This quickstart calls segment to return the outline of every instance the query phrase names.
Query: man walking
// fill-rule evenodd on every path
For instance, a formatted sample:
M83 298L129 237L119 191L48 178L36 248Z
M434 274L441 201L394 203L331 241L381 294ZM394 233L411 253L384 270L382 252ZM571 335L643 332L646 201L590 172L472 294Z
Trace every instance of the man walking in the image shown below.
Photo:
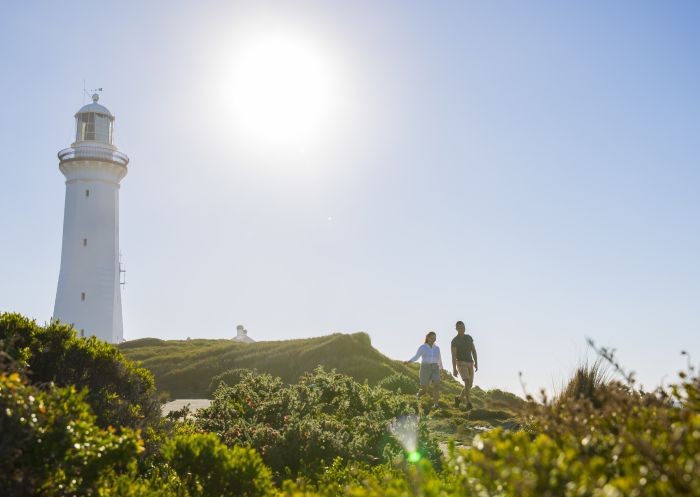
M454 378L460 376L464 382L464 387L459 397L455 397L455 407L459 407L461 399L465 401L467 409L472 409L472 405L470 401L470 391L473 384L474 373L478 370L477 354L472 337L465 333L465 325L461 320L456 323L457 336L452 339L451 346L453 373Z

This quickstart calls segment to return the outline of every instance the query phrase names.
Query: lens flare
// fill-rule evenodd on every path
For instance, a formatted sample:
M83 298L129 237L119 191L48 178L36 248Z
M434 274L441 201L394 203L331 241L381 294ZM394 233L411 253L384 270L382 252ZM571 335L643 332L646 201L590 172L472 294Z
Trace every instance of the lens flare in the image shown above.
M416 463L421 460L421 455L418 451L413 451L408 454L407 459L407 460L412 463Z
M417 450L419 417L416 415L407 415L396 418L390 422L389 427L390 432L401 444L408 454L407 458L409 462L417 462L421 459L421 455Z

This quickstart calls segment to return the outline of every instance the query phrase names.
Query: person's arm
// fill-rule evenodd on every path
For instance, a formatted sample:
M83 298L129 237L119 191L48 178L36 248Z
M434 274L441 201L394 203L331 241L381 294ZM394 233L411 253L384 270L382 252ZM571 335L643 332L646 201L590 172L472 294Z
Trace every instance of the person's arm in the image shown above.
M472 340L471 347L472 356L474 360L474 367L475 373L478 369L478 365L477 352L473 342Z
M451 346L452 365L453 371L453 375L454 377L458 377L458 373L456 364L457 362L457 357L456 359L457 353L457 347L454 345Z
M442 370L444 369L440 351L438 348L438 361L439 369Z
M410 359L404 362L409 363L414 362L423 355L423 345L421 345L418 349L415 355Z

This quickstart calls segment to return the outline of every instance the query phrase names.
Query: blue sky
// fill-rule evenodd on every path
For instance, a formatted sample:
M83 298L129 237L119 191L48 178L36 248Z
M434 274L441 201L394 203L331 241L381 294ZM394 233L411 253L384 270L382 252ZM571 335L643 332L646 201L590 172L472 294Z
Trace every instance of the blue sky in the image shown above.
M588 354L585 337L618 350L619 358L649 386L671 380L683 364L681 349L700 358L700 199L700 103L699 6L693 2L587 2L168 2L99 3L17 2L0 6L2 188L1 192L0 309L18 311L44 321L51 317L59 268L64 188L55 153L73 142L73 115L84 102L83 85L105 88L101 100L117 117L115 144L132 159L121 189L121 245L129 281L123 293L126 338L231 337L241 322L257 340L274 340L364 330L383 353L400 360L412 356L427 330L434 329L446 353L456 319L465 320L482 358L476 384L519 392L518 370L532 390L556 385ZM299 148L252 146L237 132L230 76L238 46L257 33L278 31L291 39L300 36L317 48L333 77L334 106L318 138Z

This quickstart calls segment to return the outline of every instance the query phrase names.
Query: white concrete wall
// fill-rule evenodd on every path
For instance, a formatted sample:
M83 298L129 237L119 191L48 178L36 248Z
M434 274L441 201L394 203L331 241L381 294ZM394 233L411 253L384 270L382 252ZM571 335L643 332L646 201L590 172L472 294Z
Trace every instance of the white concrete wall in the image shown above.
M63 161L59 166L66 178L66 190L61 264L53 318L65 323L73 324L80 335L82 330L85 336L94 335L100 339L112 343L117 343L123 340L122 314L119 278L119 212L118 205L119 182L126 174L126 167L106 161L92 160Z

